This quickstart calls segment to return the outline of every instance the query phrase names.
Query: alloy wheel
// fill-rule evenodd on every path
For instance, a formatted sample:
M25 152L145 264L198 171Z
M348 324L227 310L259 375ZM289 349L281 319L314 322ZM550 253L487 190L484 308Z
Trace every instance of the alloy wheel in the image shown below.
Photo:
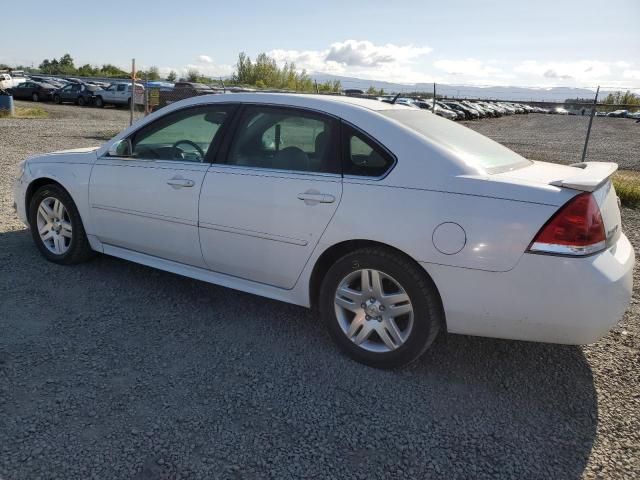
M47 197L39 204L37 212L37 223L38 233L43 244L49 251L57 255L63 255L69 250L72 240L72 226L68 211L64 205L59 199L52 197Z
M414 320L414 311L408 294L398 281L381 271L373 269L361 269L350 273L340 282L335 294L335 312L340 327L344 334L355 344L365 350L378 353L394 351L403 345L409 337L413 328Z

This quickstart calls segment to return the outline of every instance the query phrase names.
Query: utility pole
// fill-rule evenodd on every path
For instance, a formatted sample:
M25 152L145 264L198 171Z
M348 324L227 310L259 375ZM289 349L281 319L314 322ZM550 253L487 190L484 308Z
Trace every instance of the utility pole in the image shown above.
M131 89L130 112L130 125L132 125L133 121L134 114L135 94L135 78L136 74L135 65L135 58L133 58L132 61L131 85Z
M581 162L585 161L590 134L592 126L593 119L595 115L598 97L600 86L598 86L597 89L594 100L594 102L589 120L587 132L583 151L582 155Z
M436 84L434 81L433 86L433 99L432 108L432 112L435 113L436 99Z

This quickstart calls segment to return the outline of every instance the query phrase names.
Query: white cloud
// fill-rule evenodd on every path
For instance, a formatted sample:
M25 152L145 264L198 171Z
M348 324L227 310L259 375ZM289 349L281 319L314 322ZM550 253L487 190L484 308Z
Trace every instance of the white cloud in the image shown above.
M428 47L418 47L411 45L398 46L393 44L376 45L369 41L346 40L348 41L332 43L324 61L333 62L347 66L364 67L373 67L393 63L403 63L428 54L433 50Z
M640 80L640 70L625 70L623 73L623 78L627 79Z
M442 70L451 75L461 75L484 78L497 75L502 73L501 69L488 65L480 60L469 58L470 59L458 60L449 60L445 59L435 61L433 64L436 68Z
M234 66L223 64L216 64L210 56L204 55L199 55L195 62L184 65L180 67L172 66L173 67L165 66L159 68L160 75L166 78L170 71L175 71L179 78L185 78L189 70L197 70L202 75L214 78L230 76L234 70Z
M542 77L554 80L569 80L581 82L588 81L593 81L607 78L611 73L611 68L612 64L600 61L587 60L568 62L541 62L528 60L522 62L513 69L518 73Z
M321 50L291 50L277 49L266 53L275 59L280 66L286 62L294 62L299 69L305 69L311 72L339 75L355 76L360 78L386 80L407 83L423 81L430 81L433 77L421 72L418 68L420 58L426 56L433 50L429 47L423 46L386 44L378 45L366 40L347 40L343 42L335 42L325 49Z

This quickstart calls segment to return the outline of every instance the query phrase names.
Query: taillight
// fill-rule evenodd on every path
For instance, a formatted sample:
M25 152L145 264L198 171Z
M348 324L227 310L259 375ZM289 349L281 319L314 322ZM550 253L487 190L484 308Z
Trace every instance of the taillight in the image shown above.
M606 237L604 225L599 207L593 195L585 192L576 196L560 209L540 230L529 247L529 251L534 252L577 256L593 254L606 248Z

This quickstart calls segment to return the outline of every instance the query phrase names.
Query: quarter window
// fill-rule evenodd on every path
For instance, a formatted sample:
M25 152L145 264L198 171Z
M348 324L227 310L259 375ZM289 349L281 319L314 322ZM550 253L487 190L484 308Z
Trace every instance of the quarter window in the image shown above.
M301 110L272 107L248 107L241 121L228 157L228 163L233 165L271 169L333 173L338 171L335 145L336 131L336 123L333 119Z
M133 158L184 161L203 162L209 148L231 110L226 106L207 106L183 110L169 114L138 132L132 137L132 154Z
M344 135L343 139L344 157L343 173L346 175L351 175L375 177L379 177L385 174L392 167L394 160L392 156L376 143L360 132L349 126L345 125L343 128Z

